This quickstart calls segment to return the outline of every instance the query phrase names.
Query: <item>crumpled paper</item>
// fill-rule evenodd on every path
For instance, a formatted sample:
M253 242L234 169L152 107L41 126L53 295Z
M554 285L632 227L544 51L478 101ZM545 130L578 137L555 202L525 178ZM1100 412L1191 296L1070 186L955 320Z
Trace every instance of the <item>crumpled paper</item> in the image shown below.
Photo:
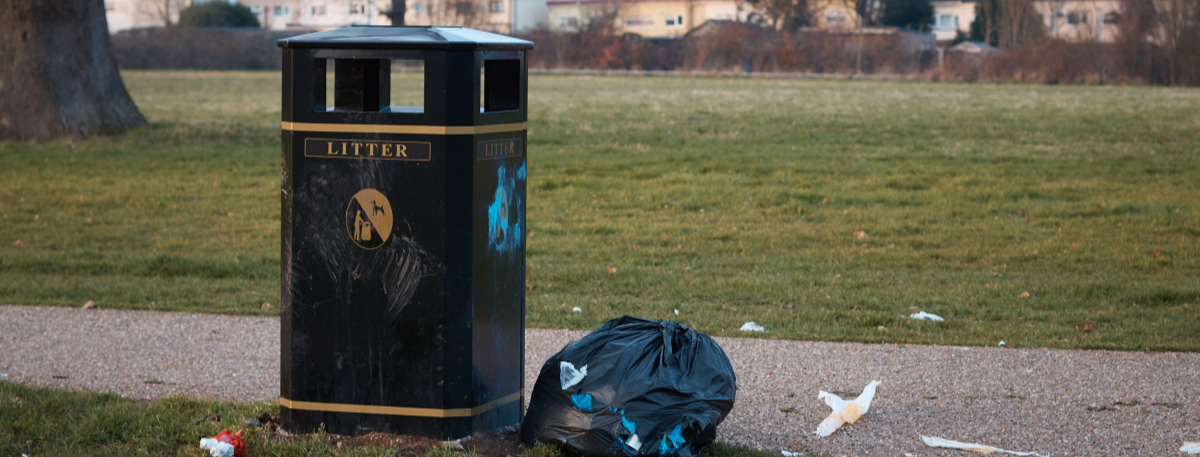
M582 368L578 369L571 363L565 361L560 363L560 381L563 391L581 382L587 376L587 367L585 364Z
M838 396L824 391L819 391L818 398L823 400L833 410L831 414L821 422L814 433L819 437L827 437L846 423L854 423L869 410L870 404L875 394L876 388L881 382L876 380L868 384L857 398L851 401L844 400Z
M1016 452L985 445L973 443L965 443L934 437L922 436L921 437L925 444L929 446L935 447L966 450L984 454L1003 453L1020 456L1050 457L1049 456L1033 452Z
M942 317L922 311L912 314L908 317L915 320L930 320L936 322L940 322L945 320Z
M1185 442L1179 450L1180 452L1184 452L1190 455L1200 455L1200 443Z

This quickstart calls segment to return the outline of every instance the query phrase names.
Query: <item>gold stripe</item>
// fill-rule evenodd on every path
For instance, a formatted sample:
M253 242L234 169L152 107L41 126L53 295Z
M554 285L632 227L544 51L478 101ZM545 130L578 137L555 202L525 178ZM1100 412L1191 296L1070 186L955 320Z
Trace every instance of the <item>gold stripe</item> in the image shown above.
M295 123L297 122L281 122L282 130L308 132L363 133L396 134L454 135L471 135L506 132L522 131L527 129L527 123L499 124L475 126L437 126L403 125L355 124Z
M295 401L280 397L280 405L291 409L346 413L357 413L421 417L440 418L471 417L512 402L521 399L523 395L523 390L517 392L485 404L470 408L445 409L399 407L362 405Z

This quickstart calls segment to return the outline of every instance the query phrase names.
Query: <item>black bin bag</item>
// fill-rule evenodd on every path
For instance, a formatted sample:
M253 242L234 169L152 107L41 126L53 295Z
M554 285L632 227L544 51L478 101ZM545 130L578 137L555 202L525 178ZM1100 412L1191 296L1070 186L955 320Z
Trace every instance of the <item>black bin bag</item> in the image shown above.
M529 406L521 427L521 439L526 444L559 443L566 452L580 455L618 457L639 455L696 456L716 438L716 427L732 409L735 401L736 378L727 356L711 337L679 324L663 320L653 321L625 316L610 321L585 337L569 344L545 363L534 386Z

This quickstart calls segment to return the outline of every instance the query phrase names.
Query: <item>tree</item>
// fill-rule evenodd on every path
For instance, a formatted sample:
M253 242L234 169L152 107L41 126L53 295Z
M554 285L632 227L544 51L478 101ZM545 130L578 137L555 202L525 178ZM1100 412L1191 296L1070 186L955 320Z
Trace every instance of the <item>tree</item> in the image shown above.
M902 27L924 31L928 29L934 13L934 9L929 0L883 0L880 21L883 25Z
M405 16L407 8L406 0L393 0L390 6L381 13L388 18L393 26L401 26L405 25Z
M982 42L1004 49L1009 49L1033 42L1043 37L1045 33L1041 16L1035 9L1031 0L979 0L975 7L975 18L970 27L970 40Z
M180 11L178 24L182 26L205 27L261 27L256 15L246 6L240 3L232 4L221 1L211 1L206 3L194 4Z
M854 9L861 21L860 26L866 27L879 25L881 22L881 18L884 7L884 0L842 0L840 1L853 3Z
M0 138L21 140L44 137L81 136L144 125L145 121L126 91L112 54L103 0L0 0L0 54L5 62L0 67Z
M748 0L756 9L762 12L771 27L779 30L790 31L802 26L811 25L808 5L806 0Z

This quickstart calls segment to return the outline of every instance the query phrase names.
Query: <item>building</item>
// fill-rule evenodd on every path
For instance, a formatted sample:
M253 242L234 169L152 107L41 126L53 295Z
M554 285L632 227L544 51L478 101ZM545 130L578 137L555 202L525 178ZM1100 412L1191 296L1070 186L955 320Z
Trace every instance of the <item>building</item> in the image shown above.
M811 0L809 4L810 20L812 27L823 29L842 29L859 27L858 16L854 0Z
M578 31L596 23L611 21L616 33L638 36L642 38L679 38L710 20L735 20L739 17L738 2L734 0L625 0L621 1L605 0L547 0L550 29L565 32Z
M180 10L191 4L189 0L105 0L106 17L110 34L129 29L153 27L163 27L177 22Z
M1120 10L1120 0L1035 0L1032 5L1041 17L1047 36L1069 42L1098 42L1107 43L1115 41ZM931 2L935 11L932 30L937 36L939 44L946 44L955 39L958 32L969 33L971 23L975 20L975 12L976 0L941 0Z
M392 6L390 1L351 0L347 1L323 0L238 0L243 4L250 8L264 28L272 30L301 29L329 29L352 25L390 25L391 21L382 13Z
M975 19L975 1L951 0L949 1L931 1L934 11L934 17L931 25L931 29L940 45L947 45L957 37L960 32L964 35L969 33L970 25Z
M1034 2L1034 6L1042 17L1047 36L1069 42L1091 42L1110 43L1116 40L1118 29L1117 25L1120 9L1120 0L1045 0Z
M460 25L500 33L509 34L548 26L548 12L545 0L408 0L404 19L407 25ZM353 25L391 25L391 20L385 15L393 6L392 0L236 0L251 9L264 28L272 30L321 30ZM105 4L110 33L136 28L162 27L178 22L179 11L194 3L206 0L106 0Z

